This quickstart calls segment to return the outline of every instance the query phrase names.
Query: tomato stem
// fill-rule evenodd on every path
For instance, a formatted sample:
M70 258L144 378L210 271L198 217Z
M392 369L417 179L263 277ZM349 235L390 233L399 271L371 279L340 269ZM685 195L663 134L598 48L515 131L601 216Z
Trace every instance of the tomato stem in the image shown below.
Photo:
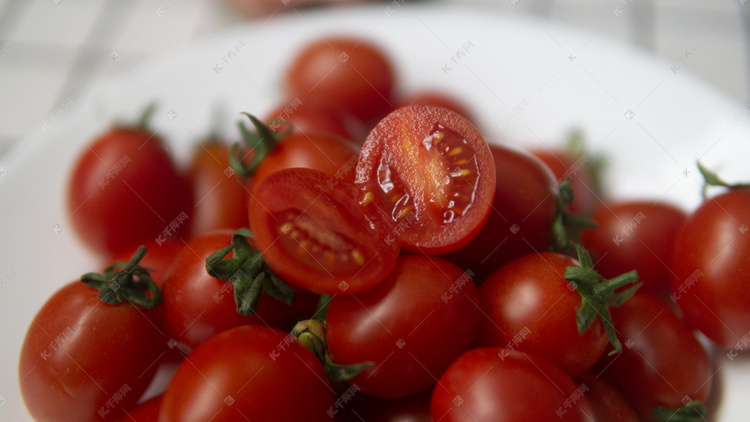
M145 107L140 116L137 122L137 128L145 132L149 132L149 127L157 106L155 102L151 102Z
M609 354L620 353L622 346L616 335L613 322L608 307L621 305L626 301L641 287L642 283L638 282L638 273L634 270L608 280L595 271L590 255L580 244L574 244L577 253L580 266L570 266L566 268L565 279L578 291L582 298L581 307L577 309L576 321L580 335L598 318L601 320L608 338L615 350ZM629 284L633 285L620 292L616 292Z
M241 133L242 141L235 142L230 148L229 161L230 165L239 177L246 179L250 177L257 169L260 164L273 149L277 144L279 140L288 134L288 132L275 134L261 121L251 114L247 113L241 113L247 116L255 128L256 132L251 132L242 121L238 121L238 127ZM243 157L239 157L239 152L243 149L251 152L252 156L248 164Z
M568 212L568 206L575 200L570 178L568 178L559 183L559 193L557 203L557 209L552 228L553 232L553 250L564 253L568 252L572 243L577 239L581 230L596 228L596 223L591 219Z
M705 421L707 416L707 408L701 401L693 400L681 408L675 409L671 409L663 407L658 407L653 410L654 419L658 422L694 422Z
M233 235L231 244L209 255L206 260L206 270L213 277L233 283L236 311L242 315L252 315L256 314L261 294L264 292L275 299L289 305L296 299L296 291L289 286L273 273L261 256L260 252L250 246L247 238L252 238L252 233L247 227L236 231ZM233 252L232 258L224 259L230 252Z
M150 276L150 269L143 267L139 265L148 250L145 246L140 246L128 262L117 261L100 273L91 272L81 276L80 281L87 285L100 291L99 298L109 304L116 305L126 301L147 309L151 309L160 305L162 300L161 290Z
M704 179L704 183L702 189L702 195L704 199L707 197L707 191L710 186L719 187L723 187L731 189L735 189L750 188L750 183L730 183L725 181L719 177L717 173L709 170L705 167L699 162L697 162L697 166L700 172Z
M329 378L334 382L343 382L353 378L369 367L373 365L373 362L366 362L349 365L341 365L334 362L327 348L326 334L326 330L324 322L312 319L298 322L290 333L297 338L299 342L307 348L314 352L322 364Z

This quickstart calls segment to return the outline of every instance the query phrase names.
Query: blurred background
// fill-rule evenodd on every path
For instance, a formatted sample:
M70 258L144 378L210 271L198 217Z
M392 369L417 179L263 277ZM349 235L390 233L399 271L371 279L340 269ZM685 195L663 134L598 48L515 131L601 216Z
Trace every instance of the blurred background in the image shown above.
M348 1L335 0L321 6L319 0L136 0L128 1L106 0L0 0L0 157L26 134L46 124L71 107L92 83L115 73L127 72L140 62L207 37L223 28L239 25L262 25L269 19L286 14L304 14L309 7L340 7ZM433 3L459 3L470 7L480 5L496 9L498 14L519 14L531 19L556 21L648 50L672 64L674 70L689 70L741 104L749 101L748 67L750 5L747 0L437 0ZM407 0L382 1L383 8L403 6Z

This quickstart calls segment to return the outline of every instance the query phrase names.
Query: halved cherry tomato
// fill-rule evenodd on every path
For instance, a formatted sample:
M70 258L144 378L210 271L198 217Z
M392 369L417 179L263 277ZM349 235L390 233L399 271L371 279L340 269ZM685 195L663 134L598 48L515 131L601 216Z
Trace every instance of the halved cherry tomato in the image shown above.
M458 113L474 123L474 115L466 104L460 99L446 92L440 91L426 90L428 91L416 92L400 100L401 106L407 106L417 104L437 106L449 109Z
M376 121L389 112L393 107L391 98L395 83L395 75L389 58L378 46L369 41L350 37L328 37L313 41L303 47L288 66L286 74L286 84L291 98L299 98L304 102L309 101L324 102L342 108L365 122Z
M249 325L227 330L203 343L189 355L177 370L164 395L160 416L160 422L202 422L245 421L281 422L298 421L321 422L330 421L329 411L333 411L335 403L334 391L318 358L287 333L263 326Z
M406 396L430 388L436 381L436 375L441 373L473 343L479 320L476 288L470 276L451 263L435 257L406 255L399 258L394 269L383 282L371 289L354 295L337 295L332 298L327 312L327 331L328 347L334 362L346 365L372 361L371 366L350 381L366 394L377 397L390 398Z
M364 144L358 161L356 182L363 191L364 203L380 212L384 221L389 221L393 234L402 240L406 249L432 254L441 254L455 251L468 243L481 229L490 212L491 199L495 191L495 168L489 148L478 130L467 120L456 112L435 106L414 105L401 108L390 114L373 129Z
M360 194L355 186L316 170L301 168L292 168L275 172L264 179L256 186L249 205L250 224L253 230L257 247L270 267L287 282L301 288L315 292L332 294L359 292L372 287L381 281L393 268L401 245L394 239L389 239L386 231L357 199Z

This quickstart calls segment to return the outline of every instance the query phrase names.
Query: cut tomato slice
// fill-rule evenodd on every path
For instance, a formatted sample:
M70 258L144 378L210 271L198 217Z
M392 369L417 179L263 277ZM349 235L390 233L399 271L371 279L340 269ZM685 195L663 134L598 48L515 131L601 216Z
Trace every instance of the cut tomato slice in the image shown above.
M270 267L290 284L311 291L330 294L353 293L365 290L380 282L393 268L400 249L400 243L395 239L389 237L384 225L376 221L377 216L367 215L368 209L358 202L359 191L352 183L348 183L316 170L301 168L290 168L271 174L257 185L249 204L250 223L257 247Z
M356 182L363 191L363 203L378 209L384 220L389 221L393 236L400 238L406 248L415 252L439 254L455 251L469 242L481 228L488 216L495 189L495 168L489 148L479 131L465 118L456 112L437 106L413 105L398 109L379 122L365 141L358 161Z

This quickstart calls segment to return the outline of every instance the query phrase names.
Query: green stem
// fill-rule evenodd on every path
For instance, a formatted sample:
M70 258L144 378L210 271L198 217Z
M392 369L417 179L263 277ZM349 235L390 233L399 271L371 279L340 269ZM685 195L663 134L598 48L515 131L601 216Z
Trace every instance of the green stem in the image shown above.
M663 407L658 407L653 410L654 419L658 422L701 422L706 420L707 414L707 407L700 401L695 400L678 409L671 409Z
M260 164L279 142L288 132L274 134L268 126L251 114L247 113L242 113L249 118L255 129L255 132L251 132L243 122L239 120L238 125L242 140L233 144L230 149L229 162L234 171L242 178L249 178L257 169ZM252 154L249 164L244 158L248 153ZM243 157L238 156L244 151Z
M750 188L750 183L730 183L725 181L719 177L717 173L709 170L705 167L699 162L697 162L697 166L700 172L704 179L704 183L702 189L702 195L704 199L707 197L707 191L709 186L730 188L731 189L735 189Z
M151 309L160 305L162 301L162 295L160 289L150 276L150 270L139 265L147 251L146 246L140 246L128 262L117 261L100 273L87 273L81 276L81 282L100 291L99 298L109 304L116 305L126 301L147 309Z

